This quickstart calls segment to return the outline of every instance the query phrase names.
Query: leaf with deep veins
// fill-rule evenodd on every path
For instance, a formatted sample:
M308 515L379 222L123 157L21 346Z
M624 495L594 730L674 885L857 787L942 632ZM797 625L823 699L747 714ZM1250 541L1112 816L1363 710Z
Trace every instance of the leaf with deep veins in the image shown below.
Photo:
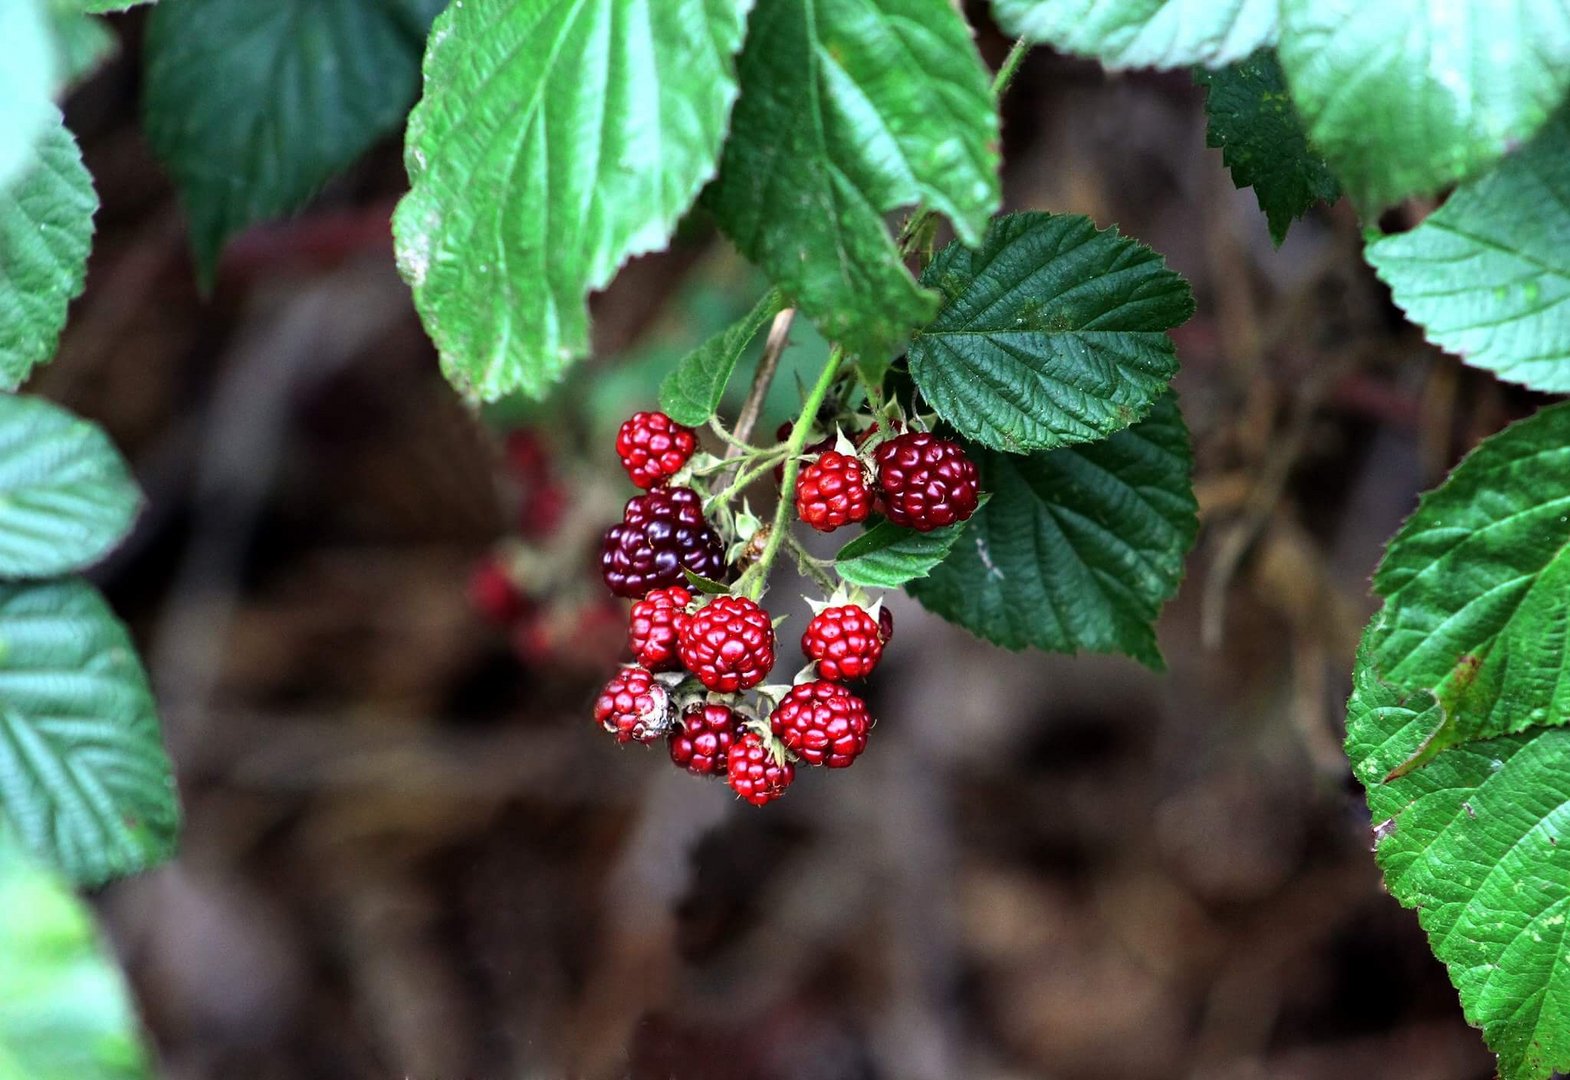
M484 401L515 391L540 398L590 346L586 294L605 286L628 257L662 248L706 181L713 175L737 90L733 56L740 45L750 0L468 0L453 4L436 20L424 62L426 94L411 116L405 156L412 187L393 220L399 264L451 382Z

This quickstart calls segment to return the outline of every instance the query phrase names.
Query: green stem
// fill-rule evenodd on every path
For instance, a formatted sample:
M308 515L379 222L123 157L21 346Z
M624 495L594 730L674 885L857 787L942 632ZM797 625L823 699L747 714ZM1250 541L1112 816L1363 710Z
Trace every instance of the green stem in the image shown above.
M794 508L794 493L801 455L814 422L822 404L837 378L843 359L842 350L835 346L831 351L792 428L786 444L787 450L779 497L767 545L758 563L746 572L757 576L748 584L746 595L754 601L759 600L766 589L769 574L790 524L789 517Z
M832 593L836 587L835 581L825 570L826 563L814 557L794 535L789 534L786 541L790 548L799 568L805 576L811 577L828 594Z
M996 74L992 83L991 90L995 101L1000 101L1015 77L1030 47L1030 43L1023 38L1015 41Z
M721 505L729 502L767 472L779 464L784 455L784 448L758 456L756 465L743 472L724 489L707 500L706 507ZM726 467L734 465L735 461L727 461Z

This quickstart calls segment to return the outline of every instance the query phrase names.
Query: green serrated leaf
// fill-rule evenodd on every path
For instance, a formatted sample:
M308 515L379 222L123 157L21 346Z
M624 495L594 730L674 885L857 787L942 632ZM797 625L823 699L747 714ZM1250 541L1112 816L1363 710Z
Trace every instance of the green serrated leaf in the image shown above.
M33 163L35 142L51 125L58 113L50 96L58 81L57 60L44 10L39 0L0 0L0 41L5 41L6 61L0 64L0 195Z
M1242 58L1276 40L1277 0L992 0L998 22L1012 35L1079 55L1097 58L1110 68L1220 66Z
M1274 51L1262 50L1245 60L1216 71L1197 68L1195 80L1207 88L1206 111L1208 116L1207 145L1219 149L1237 187L1252 187L1262 211L1266 214L1272 239L1278 247L1283 241L1292 222L1318 202L1334 203L1340 196L1339 186L1320 155L1312 148L1286 88L1285 79Z
M965 437L993 449L1020 453L1097 440L1138 421L1163 394L1179 363L1168 331L1193 315L1194 303L1188 284L1153 251L1108 229L1100 232L1087 217L1032 212L996 218L978 249L952 243L933 260L922 280L938 288L945 298L943 308L911 342L908 353L910 373L927 402Z
M899 588L914 580L925 577L946 558L964 531L968 521L922 533L884 521L867 530L841 548L836 558L836 571L845 582L869 588ZM984 508L990 496L984 494L977 512Z
M52 359L66 320L68 305L83 289L98 200L74 139L56 111L51 125L34 144L23 172L8 189L0 189L0 389L14 391L37 365Z
M420 43L402 14L381 0L163 0L148 19L143 123L152 146L173 173L191 220L191 237L201 277L210 283L220 250L231 235L250 224L292 213L379 138L398 127L417 90Z
M1364 212L1372 214L1406 196L1431 193L1483 170L1502 155L1527 141L1550 116L1570 86L1570 4L1565 0L1389 0L1375 5L1356 0L1282 0L1282 26L1278 54L1312 142L1322 151L1346 191Z
M1458 188L1447 202L1411 231L1377 240L1368 246L1366 256L1407 316L1424 328L1427 338L1474 366L1490 370L1504 379L1544 391L1570 392L1570 320L1564 316L1570 297L1570 116L1561 113L1527 146L1478 179Z
M737 90L733 61L752 0L611 0L590 4L535 0L466 0L447 9L433 29L425 63L425 95L411 117L405 155L412 187L393 219L399 263L451 382L485 401L516 390L540 398L589 347L586 294L605 286L628 257L662 248L714 169Z
M1483 1030L1488 1044L1499 1056L1500 1080L1545 1080L1570 1068L1570 734L1566 729L1541 729L1446 750L1425 767L1390 783L1381 780L1416 752L1434 726L1439 706L1424 692L1408 694L1380 680L1366 653L1360 653L1349 710L1347 749L1355 773L1367 789L1376 840L1376 855L1390 893L1417 913L1437 957L1446 964L1468 1019Z
M127 633L95 590L77 579L32 584L0 584L0 810L29 848L87 887L148 868L173 854L179 817L170 763L162 744L156 712L145 675Z
M746 316L706 342L679 362L662 383L659 397L662 410L678 423L694 426L705 425L718 409L737 363L754 337L784 306L779 291L771 289Z
M1391 542L1373 584L1386 603L1367 634L1363 660L1380 679L1407 692L1424 691L1436 695L1441 707L1421 753L1403 765L1407 770L1421 764L1448 746L1570 721L1570 450L1570 402L1552 406L1481 443L1440 487L1424 496L1417 510Z
M920 202L949 216L961 238L975 243L999 202L997 114L987 75L968 28L949 0L759 0L739 66L742 90L718 178L704 198L726 233L824 333L855 355L883 353L932 315L937 301L913 281L885 227L884 214Z
M0 966L0 1080L149 1080L151 1073L126 982L97 934L89 908L54 874L31 859L6 829L0 828L0 955L6 959Z
M1171 394L1160 399L1144 421L1106 440L1022 457L983 451L975 453L983 486L992 501L974 516L950 555L926 578L912 581L906 589L929 609L985 639L1012 649L1035 647L1055 651L1122 652L1157 670L1163 666L1152 626L1164 602L1174 595L1182 577L1184 557L1197 534L1197 507L1190 485L1192 457L1187 430Z
M0 578L44 578L83 569L106 555L128 532L141 505L141 495L118 451L101 430L46 401L32 397L0 396Z

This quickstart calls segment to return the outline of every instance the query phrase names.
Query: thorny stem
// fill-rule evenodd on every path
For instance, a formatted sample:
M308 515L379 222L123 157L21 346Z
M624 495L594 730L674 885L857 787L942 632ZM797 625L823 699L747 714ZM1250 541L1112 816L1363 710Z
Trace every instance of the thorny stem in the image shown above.
M726 457L735 457L747 446L787 343L790 329L796 312L794 308L784 308L774 318L747 397L739 413L733 432L734 440L727 451Z
M707 505L718 505L727 503L757 480L765 473L778 465L784 455L784 447L760 456L752 467L744 471L724 489L707 500Z
M738 455L753 450L750 445L725 429L716 418L710 418L709 425L710 430L728 446L727 457Z
M769 574L789 526L789 516L794 507L794 491L802 452L821 405L838 377L844 353L837 345L832 349L792 428L786 444L787 448L779 499L766 547L758 563L745 573L756 575L748 584L746 595L754 601L760 599L766 587Z

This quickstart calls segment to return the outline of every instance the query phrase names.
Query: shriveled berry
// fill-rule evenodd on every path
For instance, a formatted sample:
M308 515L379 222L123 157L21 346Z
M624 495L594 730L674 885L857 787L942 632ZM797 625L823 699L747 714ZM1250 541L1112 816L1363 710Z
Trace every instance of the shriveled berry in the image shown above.
M624 468L635 485L647 489L658 487L681 470L698 446L694 430L678 423L662 412L638 412L622 424L616 440L616 449Z
M821 679L791 687L770 717L772 731L787 749L809 764L840 768L849 766L866 748L871 719L866 704L841 685Z
M468 589L469 601L474 610L488 621L498 626L506 627L525 614L529 606L527 598L521 592L501 561L493 557L484 560L475 567L470 578Z
M726 693L747 689L763 681L775 664L775 634L768 613L752 600L738 596L719 596L694 614L680 633L679 654L682 664L710 690Z
M756 732L746 732L732 744L727 753L726 767L727 783L738 796L756 806L762 806L781 797L794 779L794 766L788 761L777 761L766 742Z
M979 482L977 468L958 444L925 432L905 432L880 445L875 451L876 481L882 497L883 512L891 523L924 532L966 520L976 511L979 498Z
M891 641L894 630L894 619L891 608L883 605L879 611L879 629L881 642L886 645Z
M707 525L699 495L687 487L670 487L632 498L626 505L622 522L607 529L601 544L601 571L608 588L617 595L640 598L652 590L684 583L684 569L708 578L721 579L726 571L721 538Z
M692 594L680 585L653 590L632 606L628 626L628 640L636 662L650 671L667 671L680 669L677 647L679 633L690 617L686 611L692 601Z
M641 667L629 666L621 669L603 688L594 706L594 719L607 731L616 735L618 742L651 742L666 735L674 724L674 710L667 690L651 673Z
M795 501L798 517L818 531L829 532L849 523L864 521L870 513L871 499L865 468L859 458L827 449L800 471L795 494Z
M727 767L727 754L737 737L738 719L734 711L724 704L708 703L691 705L683 715L681 723L673 732L669 741L669 751L673 763L697 775L724 775Z
M855 605L825 608L810 620L802 636L801 645L803 652L809 659L817 662L819 675L824 679L837 682L865 677L871 673L881 657L884 648L879 623L864 609Z

